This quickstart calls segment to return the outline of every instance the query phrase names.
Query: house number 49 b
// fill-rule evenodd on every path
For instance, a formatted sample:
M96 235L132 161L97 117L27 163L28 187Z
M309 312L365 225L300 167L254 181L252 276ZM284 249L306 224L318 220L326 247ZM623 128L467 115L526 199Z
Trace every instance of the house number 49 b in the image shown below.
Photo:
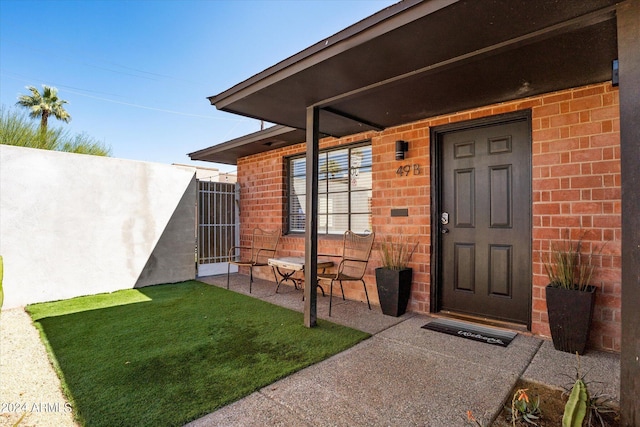
M420 175L421 173L420 165L418 164L414 164L412 165L409 164L398 167L396 174L401 177L404 176L409 176L411 172L415 175Z

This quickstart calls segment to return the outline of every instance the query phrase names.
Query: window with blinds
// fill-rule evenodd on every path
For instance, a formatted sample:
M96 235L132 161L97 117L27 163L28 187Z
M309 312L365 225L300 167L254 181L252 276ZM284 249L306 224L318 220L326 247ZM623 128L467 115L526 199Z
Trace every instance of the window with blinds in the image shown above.
M319 164L318 189L319 193L318 208L318 234L341 234L348 230L358 233L367 233L371 231L372 164L371 144L337 148L320 152L319 157ZM297 157L289 159L289 184L288 188L289 232L304 232L305 228L306 194L306 157Z

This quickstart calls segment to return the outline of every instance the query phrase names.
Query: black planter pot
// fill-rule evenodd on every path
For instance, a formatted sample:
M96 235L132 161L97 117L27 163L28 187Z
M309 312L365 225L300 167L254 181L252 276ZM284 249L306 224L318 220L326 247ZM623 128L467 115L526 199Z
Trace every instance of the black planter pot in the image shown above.
M574 354L583 354L588 340L595 298L596 287L589 286L586 291L569 290L548 285L546 291L547 308L551 333L555 349Z
M393 270L381 267L375 269L376 277L376 281L380 303L383 314L397 317L405 313L410 295L412 278L412 269L408 268L401 270Z

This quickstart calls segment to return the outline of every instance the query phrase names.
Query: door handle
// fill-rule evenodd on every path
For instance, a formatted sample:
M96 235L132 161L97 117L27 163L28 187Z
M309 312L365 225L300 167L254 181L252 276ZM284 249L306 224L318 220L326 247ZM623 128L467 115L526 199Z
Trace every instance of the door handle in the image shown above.
M441 231L442 234L446 234L449 233L449 229L447 228L442 228Z

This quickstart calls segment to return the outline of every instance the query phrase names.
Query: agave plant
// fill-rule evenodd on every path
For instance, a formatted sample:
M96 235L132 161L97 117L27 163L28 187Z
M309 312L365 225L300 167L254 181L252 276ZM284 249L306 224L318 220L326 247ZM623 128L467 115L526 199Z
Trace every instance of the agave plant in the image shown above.
M517 421L521 421L535 426L539 425L535 422L541 417L540 402L540 397L530 398L527 393L528 389L519 389L513 394L511 407L506 407L507 410L511 418L512 425L515 426Z

